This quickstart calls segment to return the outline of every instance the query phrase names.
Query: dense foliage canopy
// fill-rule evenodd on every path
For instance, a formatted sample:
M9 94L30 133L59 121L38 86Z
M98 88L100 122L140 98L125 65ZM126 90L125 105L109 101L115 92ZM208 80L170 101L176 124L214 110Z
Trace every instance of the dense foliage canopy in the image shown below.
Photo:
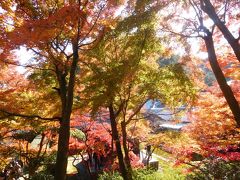
M141 169L145 166L152 166L150 159L158 159L159 163L164 159L167 166L177 170L177 164L185 164L182 169L193 172L188 175L170 173L165 177L163 169L162 174L154 173L158 178L174 178L186 176L193 179L203 179L240 178L238 165L240 158L239 130L240 122L240 65L240 35L239 30L240 2L236 0L195 0L179 1L133 0L49 0L42 1L27 0L6 0L0 2L0 169L3 175L9 178L28 177L33 179L41 176L58 180L65 180L71 167L75 169L75 173L88 178L103 179L112 178L128 180L150 178L151 170ZM155 106L156 101L161 103L159 107Z

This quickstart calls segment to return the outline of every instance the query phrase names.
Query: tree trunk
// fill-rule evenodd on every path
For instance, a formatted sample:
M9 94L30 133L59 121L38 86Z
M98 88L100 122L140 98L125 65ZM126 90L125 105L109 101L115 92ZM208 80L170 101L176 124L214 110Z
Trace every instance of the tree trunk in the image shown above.
M234 37L226 26L222 20L221 22L221 20L217 14L216 15L215 9L209 0L202 0L203 2L201 4L201 9L209 16L219 29L221 31L225 38L228 42L232 48L238 60L240 61L240 44L239 44L237 39L234 38Z
M69 142L70 130L70 120L68 119L64 119L66 120L62 121L60 126L59 133L58 147L56 164L55 175L55 180L65 180L66 178L66 172L68 160L68 151L69 147L68 146Z
M131 174L132 173L132 169L130 160L129 155L129 151L127 145L127 137L126 126L125 122L122 122L121 125L122 131L123 143L123 147L125 155L125 160L126 166L128 170L128 173ZM130 176L132 175L128 175Z
M72 111L73 100L73 96L75 81L75 73L77 65L78 59L79 61L78 50L78 45L77 41L72 43L73 47L73 57L71 66L69 80L67 84L66 76L66 72L59 72L57 68L58 79L60 87L60 93L62 104L62 118L60 124L58 143L58 149L56 162L55 171L55 175L54 179L57 180L66 180L66 172L68 160L69 141L70 133L70 119Z
M204 37L204 39L208 53L208 56L211 67L219 85L222 92L233 114L233 115L238 127L240 127L240 108L238 103L230 87L227 83L223 73L218 63L214 47L213 38L212 40L212 35L207 29L207 36Z
M43 147L44 137L45 139L45 134L43 133L42 132L41 137L42 135L41 140L39 144L39 149L37 154L37 158L39 158Z
M111 138L112 136L111 141L111 172L115 171L113 169L114 160L115 158L114 149L114 142L113 137L111 132Z
M117 124L116 122L114 110L112 104L109 107L110 119L111 123L112 133L113 140L115 143L118 159L119 163L119 167L123 178L125 180L129 180L129 179L126 167L125 167L123 155L121 147L121 145L118 132L117 128Z

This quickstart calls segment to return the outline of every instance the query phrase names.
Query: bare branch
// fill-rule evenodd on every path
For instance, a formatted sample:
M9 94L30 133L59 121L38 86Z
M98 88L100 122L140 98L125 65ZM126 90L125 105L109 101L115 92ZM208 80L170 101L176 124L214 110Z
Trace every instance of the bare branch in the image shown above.
M139 105L130 116L126 122L126 124L129 124L132 119L136 114L140 112L140 111L144 105L149 99L147 99Z
M99 12L97 16L95 21L94 22L92 26L88 32L78 44L79 44L79 48L80 47L84 45L81 45L82 42L85 41L89 34L91 33L97 22L103 9L103 7L102 7ZM83 44L85 45L83 46L88 45L93 44L96 40L92 41L91 43L85 44Z
M46 117L42 117L38 115L29 115L18 113L10 112L3 109L0 109L0 113L1 112L7 115L0 117L0 119L4 119L8 117L13 117L13 116L26 118L29 119L37 119L41 120L54 121L61 121L61 117L50 117L52 118Z
M161 29L163 32L167 32L181 37L186 38L198 38L203 36L200 35L186 35L179 32L175 32L169 29L165 29L161 28Z
M51 71L55 72L54 69L49 69L45 68L37 67L33 65L31 65L25 64L27 65L12 62L7 62L5 61L6 64L17 66L21 67L34 69L46 71Z
M124 101L120 103L122 104L120 104L118 109L116 113L115 112L115 117L117 117L120 113L122 110L124 106L124 102Z

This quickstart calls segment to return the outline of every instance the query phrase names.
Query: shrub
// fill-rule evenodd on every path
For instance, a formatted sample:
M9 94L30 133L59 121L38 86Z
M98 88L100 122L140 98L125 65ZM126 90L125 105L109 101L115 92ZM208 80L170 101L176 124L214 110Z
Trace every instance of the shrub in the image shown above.
M49 175L41 172L37 174L35 174L32 178L31 176L31 180L54 180L54 176L53 175Z
M133 179L136 180L158 180L162 179L160 172L158 172L152 169L138 169L134 171L133 174Z
M123 180L122 175L121 177L120 173L116 172L110 173L104 172L99 176L98 180Z
M203 160L201 165L197 168L191 174L187 175L187 179L196 180L206 179L231 180L240 179L240 161L226 161L220 158L210 158Z
M133 172L133 179L136 180L177 180L184 179L179 174L175 174L170 171L169 170L168 174L153 170L154 169L135 169ZM108 173L104 172L101 176L100 174L99 180L123 180L122 176L117 172L112 173Z

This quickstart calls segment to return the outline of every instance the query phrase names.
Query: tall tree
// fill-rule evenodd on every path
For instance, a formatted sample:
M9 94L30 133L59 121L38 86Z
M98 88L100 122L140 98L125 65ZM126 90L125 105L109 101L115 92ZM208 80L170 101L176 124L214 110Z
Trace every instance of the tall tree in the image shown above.
M164 23L163 28L167 31L171 33L179 36L182 41L186 44L188 44L187 47L188 51L190 49L189 42L186 42L186 38L195 38L199 37L203 39L207 50L208 55L208 59L214 74L221 89L223 93L234 116L237 126L240 126L240 119L239 121L240 113L240 108L237 100L227 82L217 60L217 56L214 47L214 42L213 38L215 26L207 27L209 26L206 22L207 18L204 14L201 8L201 5L194 1L190 0L186 2L186 1L180 3L176 5L176 9L171 9L171 15L166 18L173 17L172 20L177 23L181 22L186 23L178 30L174 32L172 25ZM193 16L185 17L187 15L183 13L185 7L188 11L194 14Z
M240 126L240 108L237 100L230 86L228 85L223 73L218 63L214 47L214 44L211 32L210 31L205 29L206 36L204 37L203 38L205 42L207 48L209 61L212 69L214 73L221 90L222 90L224 96L233 114L235 120L237 124L237 126Z
M203 32L204 32L204 34L203 38L207 49L209 61L214 74L226 100L227 101L232 112L235 120L237 124L237 126L240 126L240 108L237 100L230 86L228 85L223 73L217 60L217 58L214 46L213 36L212 34L214 30L214 26L212 29L212 32L209 31L204 24L203 19L202 13L200 9L196 4L192 3L192 5L195 9L198 17L200 26L199 25L199 30ZM201 4L201 8L203 8L203 4Z
M240 38L240 33L236 39L233 34L226 25L229 24L229 22L225 22L229 20L231 25L231 12L232 10L234 15L234 11L238 11L240 3L238 2L240 1L232 1L226 0L223 2L224 1L220 1L220 5L217 4L219 4L218 0L217 2L214 2L223 9L222 12L217 13L217 9L213 5L210 0L200 0L200 6L203 11L211 18L214 23L219 29L222 33L232 48L239 62L240 60L240 46L239 42ZM221 9L218 10L221 11Z
M88 66L88 75L86 78L86 84L84 92L92 108L95 113L102 107L108 108L109 112L113 138L117 151L121 173L125 179L131 179L131 168L130 159L128 155L129 150L127 144L127 127L137 116L148 99L158 98L165 102L174 106L174 99L179 103L183 103L190 99L193 94L193 87L188 78L184 75L184 71L179 64L173 66L160 69L157 62L158 57L164 52L164 48L160 43L160 39L156 36L154 19L156 13L150 10L138 14L134 14L119 22L116 28L107 34L98 45L86 54L86 63ZM122 146L121 143L121 136L122 138Z
M1 2L1 6L4 11L11 12L7 19L12 21L12 26L8 26L8 28L4 28L4 33L0 36L4 43L1 43L2 52L1 54L2 60L6 62L10 59L9 54L14 49L24 46L35 53L37 65L39 67L43 66L54 75L57 83L56 89L59 95L61 103L59 108L61 111L58 118L44 118L47 119L59 119L60 125L59 132L55 179L59 180L66 179L66 172L68 152L68 146L70 131L70 119L72 111L76 73L78 68L79 56L79 51L85 51L98 43L102 36L107 25L107 19L112 19L114 16L114 10L118 5L113 1L106 1L102 0L96 1L76 1L72 0L66 1L48 0L43 2L27 0L19 1L13 1ZM9 115L19 115L16 113L6 111ZM37 114L35 117L40 118Z

